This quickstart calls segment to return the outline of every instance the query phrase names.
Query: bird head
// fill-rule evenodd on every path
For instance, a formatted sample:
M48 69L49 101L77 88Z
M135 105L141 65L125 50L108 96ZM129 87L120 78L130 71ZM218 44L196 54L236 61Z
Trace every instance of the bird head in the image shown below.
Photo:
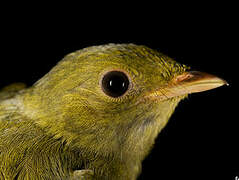
M90 47L75 52L68 55L61 61L47 74L30 88L24 97L24 102L26 110L26 114L32 118L36 124L57 138L62 138L70 145L90 151L94 151L105 155L109 154L126 153L137 154L142 158L147 154L159 132L165 126L178 103L189 94L215 88L226 84L225 81L215 76L195 71L188 71L190 68L180 64L159 52L146 47L132 44L109 44L107 45Z

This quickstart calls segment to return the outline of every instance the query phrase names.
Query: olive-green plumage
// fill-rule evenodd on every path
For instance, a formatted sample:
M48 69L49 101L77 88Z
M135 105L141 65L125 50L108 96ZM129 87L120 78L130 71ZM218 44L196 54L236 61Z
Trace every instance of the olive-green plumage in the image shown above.
M175 77L184 73L188 69L168 57L147 47L130 44L109 44L102 46L96 46L83 49L68 55L61 61L47 74L31 87L27 88L20 84L9 86L0 92L0 180L22 179L26 180L35 179L77 179L88 176L94 179L132 180L137 178L141 170L141 163L150 151L159 132L164 127L180 100L188 94L163 99L149 98L148 94L168 85ZM106 95L103 91L100 83L103 76L107 71L118 70L126 73L130 80L129 88L124 95L116 98Z

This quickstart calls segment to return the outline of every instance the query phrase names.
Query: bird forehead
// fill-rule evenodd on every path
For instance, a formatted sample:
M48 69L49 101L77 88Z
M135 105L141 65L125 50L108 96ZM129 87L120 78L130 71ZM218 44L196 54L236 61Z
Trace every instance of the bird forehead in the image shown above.
M114 49L116 48L99 51L88 51L78 56L79 64L80 62L82 69L84 65L89 67L89 66L94 69L98 68L100 69L111 68L121 68L125 69L129 68L133 69L133 71L137 70L140 71L153 70L155 71L160 70L167 69L171 67L173 63L172 60L161 54L156 52L154 53L148 50L149 49L144 49L143 47L137 46L132 49L128 48L122 49Z
M75 52L68 55L66 59L75 59L81 62L87 63L94 62L114 63L133 64L160 64L165 65L167 64L164 64L171 60L159 52L146 47L132 44L107 44L109 45L95 46L89 47Z

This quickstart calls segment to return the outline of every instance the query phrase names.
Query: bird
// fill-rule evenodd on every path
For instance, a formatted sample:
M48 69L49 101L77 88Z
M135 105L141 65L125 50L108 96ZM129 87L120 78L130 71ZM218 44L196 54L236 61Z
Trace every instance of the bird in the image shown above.
M50 179L59 180L93 179L98 180L136 180L142 170L142 162L152 149L158 135L167 123L180 101L187 98L189 94L208 90L227 85L226 81L214 75L198 71L193 71L187 66L179 63L157 50L154 50L143 45L127 44L108 44L88 47L66 55L62 60L45 75L31 86L27 87L22 83L11 84L0 91L0 180L46 180Z

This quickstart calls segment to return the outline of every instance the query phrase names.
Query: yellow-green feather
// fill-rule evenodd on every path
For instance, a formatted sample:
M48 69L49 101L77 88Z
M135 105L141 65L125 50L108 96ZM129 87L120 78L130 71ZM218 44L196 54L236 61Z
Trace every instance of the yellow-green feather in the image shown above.
M136 179L141 170L141 163L150 151L158 134L165 125L178 103L183 97L172 98L164 101L149 101L143 98L145 94L161 86L165 86L173 77L185 71L186 67L179 64L161 53L143 46L139 46L132 44L124 44L118 45L111 44L86 48L68 55L61 61L47 74L32 86L0 99L0 179L73 179L74 170L93 170L95 179L110 179L119 180ZM118 69L127 73L130 77L132 86L127 94L119 98L113 98L104 94L99 83L104 73L113 69Z

